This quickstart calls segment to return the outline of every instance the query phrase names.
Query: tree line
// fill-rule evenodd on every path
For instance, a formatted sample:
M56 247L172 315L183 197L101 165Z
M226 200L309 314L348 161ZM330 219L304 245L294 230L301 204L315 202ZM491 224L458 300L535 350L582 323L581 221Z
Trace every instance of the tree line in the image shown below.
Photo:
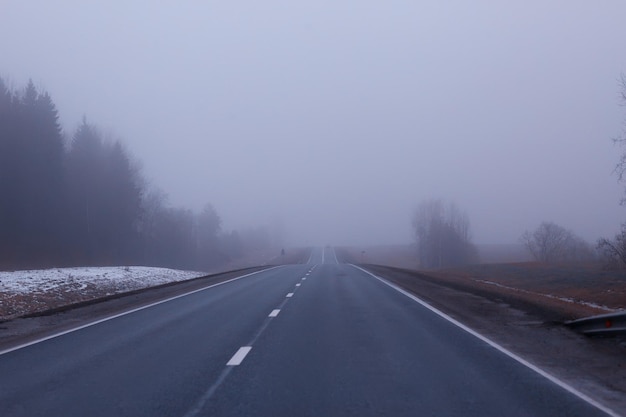
M453 203L445 203L441 200L428 200L421 203L415 211L413 218L413 226L419 264L423 268L439 268L460 266L480 262L478 251L471 239L469 215ZM526 231L520 238L520 242L536 262L547 263L564 263L593 261L598 258L598 254L589 243L569 230L553 222L544 222L532 231ZM626 237L621 238L626 241Z
M22 90L11 89L0 77L0 269L33 268L78 265L106 265L135 264L205 270L241 256L251 250L266 248L270 245L269 232L263 228L238 232L222 231L220 216L209 203L198 214L187 208L171 207L165 193L147 184L134 159L120 141L106 138L95 125L84 119L70 137L66 137L59 121L59 114L50 94L37 88L31 80Z

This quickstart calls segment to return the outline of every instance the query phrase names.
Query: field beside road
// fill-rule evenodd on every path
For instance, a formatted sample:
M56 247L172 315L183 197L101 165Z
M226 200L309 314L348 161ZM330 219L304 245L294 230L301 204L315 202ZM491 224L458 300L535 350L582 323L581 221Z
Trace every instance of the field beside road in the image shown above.
M413 250L408 246L402 246L367 248L344 248L341 253L345 260L349 262L386 266L413 272L416 277L450 286L455 288L520 305L525 304L528 308L542 309L549 319L559 321L570 320L587 316L618 311L626 309L626 270L607 270L601 263L551 265L532 262L514 262L484 263L462 267L432 270L419 270ZM500 251L494 246L489 248L492 261L499 261L498 256L504 256L508 259L520 259L523 255L512 250L512 245L506 245ZM411 280L406 277L403 286L411 286Z

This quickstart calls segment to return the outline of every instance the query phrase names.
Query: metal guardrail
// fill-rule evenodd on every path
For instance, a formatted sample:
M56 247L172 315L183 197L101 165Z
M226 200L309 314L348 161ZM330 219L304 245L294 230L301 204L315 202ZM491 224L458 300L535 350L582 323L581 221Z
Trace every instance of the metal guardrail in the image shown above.
M569 321L564 324L571 328L586 335L607 335L626 334L626 311L621 311L621 312L600 315Z

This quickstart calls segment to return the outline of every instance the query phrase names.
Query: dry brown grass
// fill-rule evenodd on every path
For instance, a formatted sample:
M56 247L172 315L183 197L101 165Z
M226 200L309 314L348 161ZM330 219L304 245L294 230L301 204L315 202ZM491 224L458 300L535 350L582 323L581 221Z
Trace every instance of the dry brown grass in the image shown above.
M506 263L485 263L457 268L419 271L425 275L451 285L460 286L478 291L484 294L500 295L533 303L563 312L568 316L574 318L626 309L626 270L607 270L599 263L550 265L533 262L508 262ZM413 254L406 248L389 247L385 248L370 248L364 263L383 265L412 270L419 270ZM342 253L349 262L360 263L360 248L345 248ZM489 249L494 254L504 254L508 257L517 257L510 244L500 251L492 245Z

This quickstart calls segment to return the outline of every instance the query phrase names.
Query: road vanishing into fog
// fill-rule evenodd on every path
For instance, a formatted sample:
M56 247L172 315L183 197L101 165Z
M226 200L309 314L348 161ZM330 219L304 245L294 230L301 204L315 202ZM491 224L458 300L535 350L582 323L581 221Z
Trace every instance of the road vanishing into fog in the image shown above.
M0 355L0 416L108 416L275 416L498 416L602 416L606 414L371 275L351 265L339 264L333 248L314 249L307 264L282 266L260 272Z

